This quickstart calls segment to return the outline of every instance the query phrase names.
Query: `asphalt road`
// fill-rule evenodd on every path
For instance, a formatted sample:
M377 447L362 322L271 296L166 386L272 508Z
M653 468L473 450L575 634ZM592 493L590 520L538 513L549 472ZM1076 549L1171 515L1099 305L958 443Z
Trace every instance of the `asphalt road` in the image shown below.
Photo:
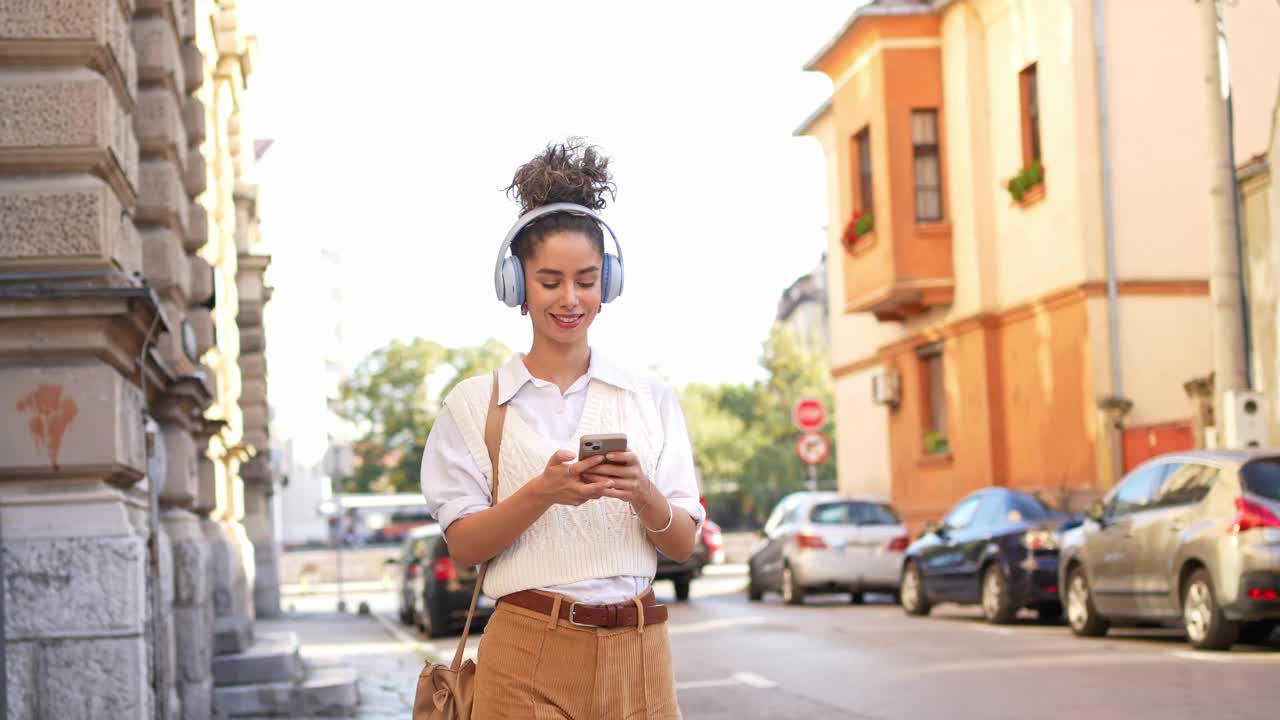
M1065 626L1041 626L1029 615L1010 626L994 627L982 621L976 608L940 607L928 618L910 618L887 600L854 607L845 596L818 596L802 607L784 606L777 595L767 595L763 603L749 603L742 592L744 577L731 572L696 580L690 603L674 604L670 625L679 695L685 717L694 720L753 718L995 719L1004 718L1129 718L1190 719L1276 718L1280 708L1280 632L1268 646L1238 646L1228 654L1191 651L1178 631L1158 629L1119 629L1101 641L1075 638ZM414 630L400 636L439 656L452 651L449 637L427 642ZM393 595L371 592L368 598L386 625L394 625ZM670 586L659 582L658 591L670 603Z

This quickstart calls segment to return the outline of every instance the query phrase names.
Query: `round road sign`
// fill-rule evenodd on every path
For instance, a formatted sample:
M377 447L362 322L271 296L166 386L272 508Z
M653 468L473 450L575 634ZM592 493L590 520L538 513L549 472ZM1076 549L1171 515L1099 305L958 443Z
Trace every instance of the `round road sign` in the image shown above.
M793 423L802 430L813 431L820 429L826 420L825 408L821 402L814 398L802 398L796 402L793 408Z
M819 432L805 432L800 435L796 443L796 452L800 459L807 464L816 465L824 463L829 458L830 445L826 436Z

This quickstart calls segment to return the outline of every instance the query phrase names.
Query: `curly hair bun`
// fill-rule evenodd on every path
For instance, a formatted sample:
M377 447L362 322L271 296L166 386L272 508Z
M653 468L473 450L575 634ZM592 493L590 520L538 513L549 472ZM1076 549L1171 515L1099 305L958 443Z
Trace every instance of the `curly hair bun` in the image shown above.
M606 205L605 194L612 200L617 190L608 167L611 160L581 138L571 137L563 143L552 143L541 153L517 169L512 181L505 191L519 202L522 214L541 206L559 202L575 203L594 210L602 210Z

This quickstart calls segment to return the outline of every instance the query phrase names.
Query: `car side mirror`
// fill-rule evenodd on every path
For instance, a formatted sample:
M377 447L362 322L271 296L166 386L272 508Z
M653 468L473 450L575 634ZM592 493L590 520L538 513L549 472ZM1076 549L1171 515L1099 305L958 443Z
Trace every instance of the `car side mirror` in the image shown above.
M1086 516L1100 525L1104 524L1105 520L1105 507L1101 501L1095 501L1090 504L1086 510Z
M939 522L926 522L922 529L922 535L928 535L933 534L941 537L945 533L944 528Z

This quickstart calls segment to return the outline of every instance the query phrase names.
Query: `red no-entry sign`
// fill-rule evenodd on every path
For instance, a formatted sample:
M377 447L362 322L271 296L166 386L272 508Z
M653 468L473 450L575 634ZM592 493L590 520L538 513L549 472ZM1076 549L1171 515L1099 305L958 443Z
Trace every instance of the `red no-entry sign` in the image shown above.
M826 413L825 408L821 402L814 398L802 398L796 402L793 408L793 423L802 430L809 431L819 430L826 421Z

